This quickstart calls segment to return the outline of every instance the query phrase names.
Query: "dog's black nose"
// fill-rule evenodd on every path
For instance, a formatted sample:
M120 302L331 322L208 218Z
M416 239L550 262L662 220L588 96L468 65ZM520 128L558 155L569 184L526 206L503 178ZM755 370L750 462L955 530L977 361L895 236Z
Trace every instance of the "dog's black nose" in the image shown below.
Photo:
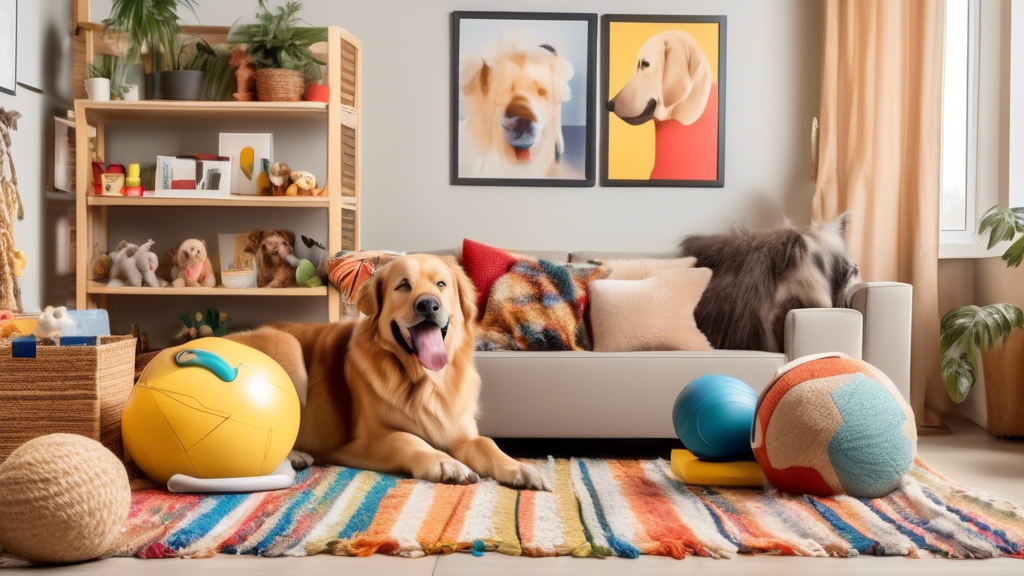
M606 109L610 112L614 112L615 107L615 103L614 100L609 100L606 104Z
M517 135L521 135L526 133L531 130L533 122L529 119L520 117L515 122L513 128L513 133Z
M425 294L417 298L414 306L417 313L422 316L428 317L439 311L441 307L440 301L434 295Z

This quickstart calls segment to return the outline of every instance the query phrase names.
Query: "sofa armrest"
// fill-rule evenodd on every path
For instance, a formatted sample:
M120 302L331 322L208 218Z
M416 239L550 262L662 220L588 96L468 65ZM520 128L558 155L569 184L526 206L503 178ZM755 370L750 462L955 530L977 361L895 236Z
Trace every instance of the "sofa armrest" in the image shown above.
M863 318L862 313L856 310L839 308L810 308L791 310L786 317L784 341L784 351L788 361L808 355L835 352L840 352L855 358L862 358Z
M892 282L871 282L854 286L849 299L849 307L860 312L863 316L864 325L863 338L863 359L878 368L889 377L906 399L910 403L910 372L912 309L913 287L908 284Z

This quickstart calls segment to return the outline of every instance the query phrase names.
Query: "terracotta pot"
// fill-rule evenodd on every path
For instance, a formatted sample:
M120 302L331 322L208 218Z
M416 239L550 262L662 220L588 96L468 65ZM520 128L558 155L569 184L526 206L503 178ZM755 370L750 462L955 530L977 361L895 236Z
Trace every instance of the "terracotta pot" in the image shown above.
M987 429L994 436L1024 438L1024 361L1024 330L1015 330L1004 344L988 352L984 352L982 361L984 370L987 413Z

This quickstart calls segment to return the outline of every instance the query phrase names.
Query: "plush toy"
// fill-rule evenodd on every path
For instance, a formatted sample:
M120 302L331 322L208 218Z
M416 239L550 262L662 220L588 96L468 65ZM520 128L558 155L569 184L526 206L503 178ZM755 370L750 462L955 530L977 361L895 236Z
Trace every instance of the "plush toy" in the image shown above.
M132 499L128 475L121 460L97 441L79 435L62 433L36 437L18 447L0 465L0 546L6 552L30 561L41 563L69 563L92 559L105 555L116 545L129 513Z
M230 67L235 70L237 89L233 96L236 101L252 101L256 100L256 66L247 50L236 48L231 52L229 63Z
M97 244L94 248L94 254L90 264L93 279L105 279L109 278L110 273L113 263L112 257L108 254L101 251Z
M118 244L113 254L113 263L110 270L110 277L109 286L131 286L140 287L144 285L151 287L160 287L161 284L155 273L159 265L159 258L150 250L154 242L152 238L140 247L123 240Z
M257 286L261 288L265 287L274 288L294 286L295 280L295 265L289 261L295 259L293 253L294 236L291 232L281 229L271 230L253 230L248 233L245 251L255 255L257 267Z
M14 322L13 312L9 310L0 310L0 338L8 338L17 333L18 331L16 324Z
M306 247L310 250L310 260L315 267L317 275L326 281L327 275L327 266L328 262L327 253L327 249L323 244L316 240L305 236L301 236L301 240Z
M751 442L754 454L770 482L786 492L822 496L845 494L859 498L876 498L884 496L899 487L903 475L909 471L916 455L917 436L914 415L906 401L888 377L869 363L840 354L833 353L799 358L780 369L772 382L762 392L758 402Z
M171 273L173 287L215 287L217 281L210 261L207 256L207 249L204 241L199 239L186 239L176 249Z
M284 196L289 188L291 169L287 164L280 162L274 162L269 169L269 179L272 186L272 194L275 196Z
M49 339L59 344L60 338L64 331L75 328L77 323L68 315L66 306L53 307L48 305L39 315L35 334L37 338L46 340Z
M290 171L290 178L292 183L287 189L285 195L290 196L321 196L324 190L316 188L316 178L312 173L305 171Z

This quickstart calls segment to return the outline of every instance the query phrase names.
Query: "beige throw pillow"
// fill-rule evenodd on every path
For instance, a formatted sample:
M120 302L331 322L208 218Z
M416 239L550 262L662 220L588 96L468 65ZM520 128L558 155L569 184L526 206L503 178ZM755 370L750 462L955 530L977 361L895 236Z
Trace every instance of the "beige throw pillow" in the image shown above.
M671 270L691 269L695 266L696 258L692 257L684 258L612 260L602 262L603 267L612 271L606 278L610 280L643 280Z
M709 268L687 268L667 271L644 280L621 280L605 279L592 281L589 286L590 314L594 351L647 351L664 350L703 351L712 350L712 346L696 325L694 311L713 274Z

